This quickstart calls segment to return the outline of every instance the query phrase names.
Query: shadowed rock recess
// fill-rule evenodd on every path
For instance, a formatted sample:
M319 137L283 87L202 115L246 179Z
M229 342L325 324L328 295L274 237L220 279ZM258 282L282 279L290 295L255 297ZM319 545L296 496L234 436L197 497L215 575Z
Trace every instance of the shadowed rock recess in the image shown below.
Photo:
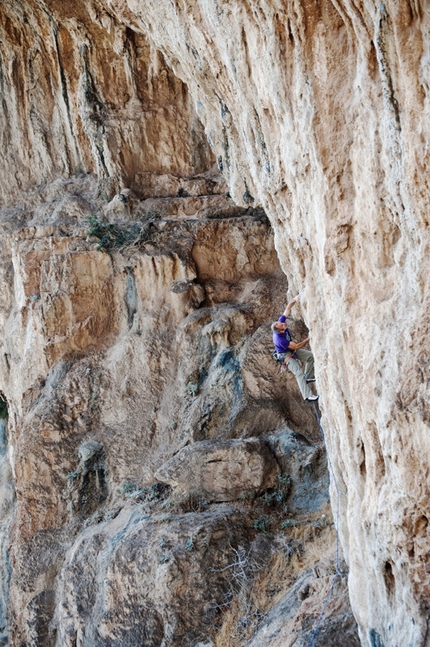
M177 0L3 0L0 11L0 644L15 647L338 647L429 647L429 354L430 306L429 237L430 12L425 0ZM287 294L302 293L290 327L297 341L311 332L325 445L312 406L302 401L294 378L272 360L270 322L284 310Z

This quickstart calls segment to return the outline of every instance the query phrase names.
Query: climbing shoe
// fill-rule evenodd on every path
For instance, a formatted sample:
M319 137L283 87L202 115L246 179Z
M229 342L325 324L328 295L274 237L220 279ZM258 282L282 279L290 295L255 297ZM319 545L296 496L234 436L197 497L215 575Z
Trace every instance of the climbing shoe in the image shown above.
M316 381L316 378L312 378L310 379L306 379L307 384L308 383L312 383Z
M317 401L319 399L319 395L312 395L308 397L307 396L306 401Z

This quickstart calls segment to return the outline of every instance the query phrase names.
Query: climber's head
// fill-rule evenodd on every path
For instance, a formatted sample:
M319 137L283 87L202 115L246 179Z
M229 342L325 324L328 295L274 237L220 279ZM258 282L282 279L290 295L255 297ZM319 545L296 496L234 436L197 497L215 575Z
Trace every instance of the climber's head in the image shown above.
M281 334L287 329L287 325L285 322L275 321L271 326L272 331Z

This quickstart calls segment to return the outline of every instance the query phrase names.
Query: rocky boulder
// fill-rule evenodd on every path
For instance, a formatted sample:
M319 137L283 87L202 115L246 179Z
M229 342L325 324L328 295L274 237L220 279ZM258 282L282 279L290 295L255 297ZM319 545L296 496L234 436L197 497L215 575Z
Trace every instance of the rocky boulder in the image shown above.
M316 647L360 647L356 624L347 600L347 581L345 572L336 573L335 560L326 556L314 567L305 571L296 581L289 591L267 615L251 640L247 642L245 647L308 647L312 645ZM339 567L344 571L346 564L342 563ZM320 614L324 608L324 615Z
M184 448L158 469L155 475L158 480L168 483L181 491L198 495L211 502L233 501L242 498L253 498L275 484L275 478L280 469L276 460L265 442L257 438L252 439L212 440L198 442Z
M135 509L126 508L114 519L89 528L77 540L68 553L59 577L57 603L49 644L64 647L73 647L77 645L108 647L161 647L191 647L213 635L220 620L219 611L229 598L232 576L231 565L235 563L238 546L250 544L246 529L240 515L228 508L197 514L151 517Z
M291 481L291 490L288 502L289 508L294 511L317 510L325 506L328 502L329 474L328 474L326 453L320 445L310 443L304 436L289 429L285 429L277 433L272 434L266 439L280 466L283 474L287 474Z

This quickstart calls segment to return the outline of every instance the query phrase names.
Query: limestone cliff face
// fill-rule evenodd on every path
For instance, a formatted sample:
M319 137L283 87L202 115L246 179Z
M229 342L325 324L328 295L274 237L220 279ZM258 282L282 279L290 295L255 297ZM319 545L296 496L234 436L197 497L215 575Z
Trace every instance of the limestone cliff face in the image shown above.
M124 20L147 32L178 75L187 83L235 201L263 205L274 225L276 245L283 267L295 289L303 293L303 314L312 334L328 444L340 489L342 543L351 569L348 587L364 645L418 645L427 642L429 573L427 556L429 427L428 418L429 239L428 234L429 42L429 12L425 2L392 1L381 3L339 1L283 2L150 2L143 4L129 0L128 4L109 2Z
M68 587L79 554L66 539L102 506L116 505L122 479L138 488L150 482L156 469L186 444L220 437L258 436L283 424L311 426L311 417L290 399L286 413L278 380L263 370L262 326L281 306L282 277L258 211L242 222L207 215L239 215L214 176L189 177L208 171L213 161L190 103L190 95L235 203L264 208L275 230L274 244L291 289L302 293L302 316L312 335L327 443L336 479L331 488L344 551L350 569L349 590L363 645L393 647L428 644L428 379L429 279L428 262L429 12L423 1L396 0L378 3L342 0L218 2L118 1L60 2L4 2L1 9L2 184L4 235L2 391L8 399L17 499L12 536L11 618L14 644L37 644L49 626L57 628L59 644L66 644L63 613L71 620L70 639L83 640L78 584L68 594L66 607L56 606L54 581ZM194 217L177 232L173 224L162 224L159 247L104 255L82 232L84 222L94 211L105 223L126 222L152 211L167 219ZM161 625L174 635L175 618L151 598L142 633L162 642ZM97 543L106 546L114 526L78 539L90 563ZM116 571L128 559L112 553L98 564L99 574ZM103 590L84 588L98 612L112 619L112 607L98 603ZM100 645L124 642L104 618ZM170 359L171 340L165 329L178 329L176 356L183 359L180 370ZM28 555L39 567L28 584L23 564ZM7 533L13 499L9 489L3 514ZM118 534L131 532L127 515L118 517ZM44 563L42 547L47 530L52 548ZM225 581L213 605L221 607L229 584ZM219 518L201 522L216 536ZM240 523L231 545L243 545Z
M270 354L270 331L267 320L284 307L286 281L277 260L271 228L263 212L239 209L220 193L226 209L202 218L209 195L191 199L200 209L191 216L151 217L151 222L123 221L120 228L101 220L92 228L58 224L21 227L3 235L3 277L8 297L2 310L2 392L8 401L9 419L1 466L1 539L10 556L3 555L4 607L10 645L61 646L123 645L236 647L254 635L265 613L281 602L290 614L266 618L267 627L292 641L309 640L334 575L334 531L329 510L327 470L312 409L302 401L293 376L280 373ZM343 578L339 579L320 634L359 644ZM190 197L163 199L171 211L182 200L190 207ZM213 175L195 179L196 185L214 187ZM291 324L297 336L303 335L303 323ZM96 180L92 192L85 199L98 200Z
M8 181L1 183L0 196L2 203L25 203L26 197L22 192L57 177L93 172L102 180L100 191L113 195L119 189L140 181L139 172L167 171L188 176L207 169L212 156L204 137L203 129L191 106L187 89L165 65L162 55L150 45L146 38L116 21L113 16L90 5L71 4L68 10L62 11L60 2L53 7L35 2L2 2L0 16L0 31L2 46L0 69L2 108L0 115L1 148L0 153L1 167L8 170Z

